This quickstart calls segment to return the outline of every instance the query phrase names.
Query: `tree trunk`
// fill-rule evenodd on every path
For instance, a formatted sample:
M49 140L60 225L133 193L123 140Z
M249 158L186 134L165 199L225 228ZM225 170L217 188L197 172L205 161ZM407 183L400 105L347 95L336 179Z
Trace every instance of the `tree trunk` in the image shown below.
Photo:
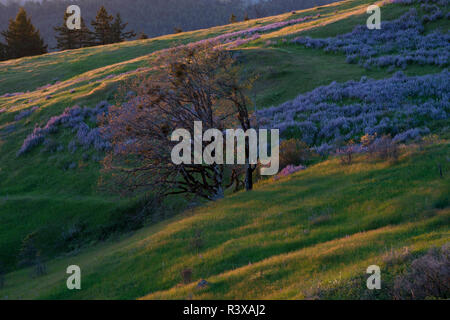
M214 168L215 176L214 174L214 179L216 184L215 187L215 193L213 196L213 200L218 200L224 198L224 192L222 184L223 182L223 169L221 166L217 165L215 165Z
M245 181L245 185L246 191L249 191L253 189L253 175L252 177L253 171L252 166L251 164L247 164L246 166Z

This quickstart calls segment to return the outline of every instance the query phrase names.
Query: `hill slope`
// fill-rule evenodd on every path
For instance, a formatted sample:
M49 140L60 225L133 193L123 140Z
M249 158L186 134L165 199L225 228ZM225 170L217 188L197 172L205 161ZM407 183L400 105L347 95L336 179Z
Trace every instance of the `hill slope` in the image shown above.
M444 244L449 240L448 179L439 178L438 164L444 164L445 173L450 169L446 158L450 151L448 143L440 143L436 146L406 149L397 163L367 161L363 155L352 166L342 166L337 159L324 162L282 180L258 184L252 193L243 192L140 231L130 237L103 243L77 255L55 259L48 264L48 275L33 279L29 277L29 269L20 270L7 275L2 297L17 298L98 299L136 298L148 294L147 299L188 298L232 299L291 298L305 298L317 295L327 296L337 289L339 298L358 299L360 294L371 294L365 288L365 269L372 264L379 265L383 271L383 290L376 295L387 298L393 273L403 266L404 260L388 268L387 263L391 251L402 253L407 246L411 255L406 261L422 253L431 246ZM70 291L65 288L65 268L73 263L82 268L82 291ZM188 267L193 271L192 284L181 286L181 271ZM200 279L206 279L210 285L200 290L195 287ZM199 234L202 243L200 247L191 246Z
M339 297L357 298L360 289L345 288L336 279L358 279L370 262L384 264L382 257L392 245L397 251L407 245L415 256L430 247L448 242L448 181L439 178L438 164L448 171L448 130L439 132L443 140L430 146L406 149L399 163L368 162L362 158L354 165L343 168L335 158L319 164L286 180L259 185L253 193L241 193L140 230L133 236L118 236L123 232L136 229L128 226L139 207L139 198L123 199L100 191L97 185L103 152L79 147L74 152L69 147L74 135L70 128L62 128L52 139L62 150L53 150L45 144L17 158L17 151L36 125L43 127L50 118L77 104L92 108L103 100L113 104L119 86L135 76L149 71L153 54L170 46L199 41L253 28L268 28L257 32L259 37L250 39L244 35L236 36L226 43L236 54L246 73L260 75L253 89L258 108L277 105L333 81L359 80L363 76L378 79L390 77L401 68L373 68L368 70L360 65L347 63L345 55L291 44L290 40L302 35L325 38L350 32L357 24L365 24L368 0L349 0L323 7L209 29L151 39L57 53L0 63L0 214L0 261L9 273L6 277L6 287L0 290L0 298L137 298L150 294L147 298L278 298L301 298L318 295L332 297L336 288ZM22 240L34 231L37 243L48 261L48 275L38 279L29 279L29 269L17 270L17 257ZM65 290L65 268L70 264L79 264L83 271L83 290L78 293ZM182 268L192 268L194 281L205 277L211 285L203 291L194 289L195 285L178 286ZM380 3L385 21L396 19L409 10L410 6ZM440 66L410 64L402 71L408 76L441 72ZM200 230L203 247L197 252L188 245L195 237L196 230ZM448 19L427 24L427 32L439 28L448 30ZM165 219L181 211L185 203L179 202L166 213ZM435 127L444 128L447 122L442 121ZM413 5L423 14L421 5ZM21 112L36 108L27 115Z

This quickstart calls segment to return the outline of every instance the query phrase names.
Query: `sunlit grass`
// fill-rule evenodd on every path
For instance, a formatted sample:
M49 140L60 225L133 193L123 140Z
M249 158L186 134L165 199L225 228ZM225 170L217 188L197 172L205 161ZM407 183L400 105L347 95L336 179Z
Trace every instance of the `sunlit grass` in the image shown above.
M335 81L359 80L363 76L379 79L390 76L393 72L386 69L366 70L360 66L347 64L344 56L292 45L287 41L299 35L327 37L351 31L355 25L365 23L367 16L364 12L369 0L350 0L312 9L207 29L149 39L0 62L0 93L25 91L24 95L0 99L0 108L5 107L8 111L0 115L0 260L8 270L16 270L16 260L21 241L29 232L38 231L50 274L38 279L30 279L28 270L21 270L8 274L6 288L0 291L0 298L137 298L150 294L149 298L307 298L314 295L319 281L326 283L325 287L339 286L339 282L359 275L369 262L380 259L386 247L412 246L417 253L448 238L448 209L438 210L433 207L435 202L447 196L448 181L438 178L437 165L448 167L448 144L442 144L422 151L411 149L403 155L398 163L358 161L350 166L341 166L338 159L331 159L300 173L276 182L271 179L259 183L251 194L240 193L176 218L142 230L134 235L99 243L98 233L109 223L119 221L124 212L134 210L137 199L124 199L99 191L98 180L101 163L83 160L83 152L93 156L93 151L65 152L54 154L42 153L39 148L22 157L16 157L16 152L35 125L43 126L49 118L76 104L92 107L104 99L114 104L118 86L140 72L122 74L142 68L151 68L151 58L158 50L256 26L321 13L321 18L266 33L258 40L235 50L242 52L243 72L259 76L251 95L259 108L277 105L322 85ZM88 226L86 242L80 251L64 257L66 249L59 246L62 231L81 220ZM65 289L65 268L70 264L79 264L83 271L83 291L71 293ZM205 278L213 284L203 292L192 288L196 285L180 286L180 271L186 267L193 268L195 280ZM382 7L383 19L394 19L409 9L395 4ZM198 252L188 247L195 229L203 229L204 247ZM441 71L435 66L409 66L404 72L408 75L420 75ZM26 119L16 122L13 117L20 111L34 106L42 107ZM69 130L63 130L55 137L67 146L73 135ZM310 217L327 212L330 217L321 223L311 223ZM78 170L63 170L64 165L71 162L79 164ZM3 129L15 125L14 132L4 134ZM48 84L53 84L43 91L35 88ZM121 75L108 79L104 78L110 75Z
M318 286L323 290L345 284L344 280L361 276L369 264L384 265L382 257L391 247L398 251L407 245L415 255L421 253L431 246L446 243L449 238L449 209L435 209L434 205L449 189L449 181L439 178L437 163L444 163L444 170L449 170L444 161L449 152L448 142L432 147L412 149L396 163L367 161L363 155L352 166L344 166L336 159L331 159L280 181L260 184L250 193L242 192L139 232L130 238L102 244L76 256L58 259L49 263L49 275L34 280L28 277L29 270L23 270L7 275L7 287L1 294L11 297L70 298L135 298L149 294L146 298L202 298L221 299L252 298L307 298L315 292L310 289ZM83 290L75 292L65 289L64 268L70 264L80 265L83 271ZM194 275L192 285L181 285L180 271L187 267L192 268ZM196 229L202 230L203 247L196 251L189 244ZM310 216L327 212L331 219L312 225ZM200 291L194 287L199 279L206 279L211 285ZM26 291L36 283L40 291Z

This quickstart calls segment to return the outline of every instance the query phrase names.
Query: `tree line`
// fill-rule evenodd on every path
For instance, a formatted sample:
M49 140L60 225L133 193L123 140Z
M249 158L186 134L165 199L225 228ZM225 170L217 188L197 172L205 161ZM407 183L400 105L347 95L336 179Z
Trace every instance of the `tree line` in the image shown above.
M60 20L68 5L78 5L81 9L81 15L87 23L95 18L98 9L103 5L114 17L119 11L123 20L129 22L128 28L141 31L150 37L173 33L175 29L179 31L188 31L227 24L233 19L229 18L235 15L235 21L258 18L311 7L333 2L338 0L266 0L257 2L245 0L155 0L131 0L127 1L119 0L49 0L40 2L27 2L21 5L32 18L33 24L40 32L42 38L50 50L57 46L57 40L55 36L59 34L54 29L55 24ZM15 16L20 8L19 4L11 2L7 4L0 4L0 30L8 29L8 20Z
M69 15L65 13L62 25L54 28L57 34L56 37L57 43L56 48L61 50L74 49L98 45L103 45L121 42L136 36L135 31L125 31L128 24L123 22L120 13L117 13L115 17L109 14L104 6L101 6L95 18L91 23L93 31L88 28L83 18L81 18L81 28L78 30L71 30L65 25Z
M95 18L91 23L93 30L91 31L87 26L83 18L81 21L81 29L71 30L67 27L66 22L69 16L67 13L64 14L62 24L55 27L56 49L63 50L74 49L86 47L116 43L135 37L136 33L133 31L125 31L128 24L123 22L120 13L117 13L115 17L109 14L104 6L101 6ZM15 19L10 19L8 29L0 33L4 37L5 43L0 42L0 60L13 59L28 56L32 56L47 53L48 48L40 34L39 30L35 28L23 7L21 7Z

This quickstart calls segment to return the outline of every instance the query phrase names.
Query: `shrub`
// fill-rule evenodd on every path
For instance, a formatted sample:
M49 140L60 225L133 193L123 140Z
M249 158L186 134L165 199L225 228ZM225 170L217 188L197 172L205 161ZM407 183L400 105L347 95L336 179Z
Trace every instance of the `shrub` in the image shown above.
M141 32L138 37L139 40L143 40L148 39L148 35L142 32Z
M23 266L25 267L35 265L38 257L39 256L39 252L35 244L36 233L32 233L27 235L22 242L22 245L19 254L19 266Z
M297 166L301 164L305 164L311 157L311 152L308 146L303 142L297 139L292 138L292 139L282 141L280 145L280 155L279 159L280 163L280 168L284 168L288 166L288 165L292 165Z
M368 148L375 140L377 136L377 134L376 133L372 135L368 133L361 137L361 144L364 148Z
M181 272L182 283L183 282L185 284L189 284L192 280L192 270L188 268L184 268Z
M399 155L398 145L390 136L386 135L374 140L368 147L368 152L369 158L373 158L381 160L389 160L387 159L397 160Z
M77 241L82 235L86 228L86 225L83 223L75 223L71 225L66 229L62 231L61 237L62 241L66 243L69 243Z
M423 256L417 259L412 262L408 273L397 277L394 282L394 298L399 299L427 299L431 298L446 299L450 299L450 247L448 244L438 248L432 248Z
M38 252L38 256L37 254L36 259L34 265L34 276L39 277L44 275L47 274L47 269L45 264L42 260L40 255Z
M351 165L353 162L353 155L360 152L360 148L359 146L355 144L353 140L350 140L347 144L346 146L342 147L337 150L337 154L339 157L343 165Z
M434 202L433 207L437 209L444 209L450 206L450 200L448 195L446 194L445 194L442 196Z
M194 235L190 243L192 249L196 251L200 250L203 247L204 243L202 237L202 230L197 229L196 231L195 229Z

